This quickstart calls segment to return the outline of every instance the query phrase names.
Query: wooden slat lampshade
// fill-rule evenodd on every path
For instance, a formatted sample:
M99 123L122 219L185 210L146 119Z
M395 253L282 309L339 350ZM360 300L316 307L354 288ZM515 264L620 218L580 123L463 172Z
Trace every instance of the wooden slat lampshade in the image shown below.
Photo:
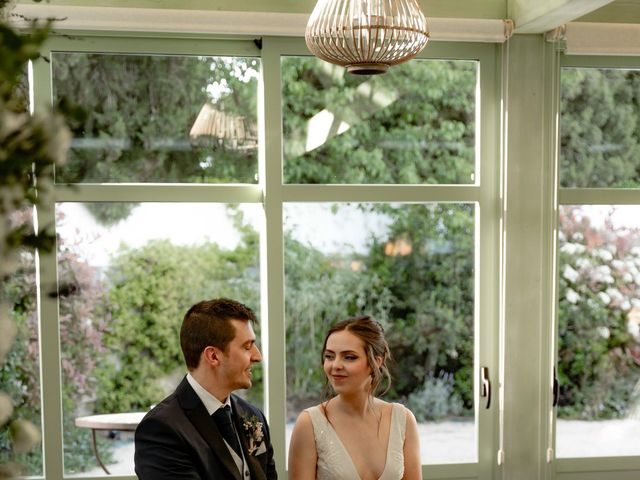
M346 67L349 72L356 74L377 74L386 72L389 67L406 61L418 54L427 44L429 36L426 20L416 0L318 0L307 24L305 38L309 50L320 59Z

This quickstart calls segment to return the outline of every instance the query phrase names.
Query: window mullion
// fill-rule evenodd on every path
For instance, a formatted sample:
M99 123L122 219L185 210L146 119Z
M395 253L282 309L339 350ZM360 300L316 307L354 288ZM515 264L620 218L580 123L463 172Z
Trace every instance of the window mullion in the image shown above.
M57 274L56 253L55 249L47 253L39 252L36 265L37 271L39 327L41 396L43 452L43 473L45 478L63 478L63 440L62 417L62 394L60 362L60 347L57 293ZM42 57L33 63L33 74L34 108L36 113L50 108L52 100L52 89L50 61L45 61L46 58L50 59L50 52L42 52ZM40 192L40 206L37 211L38 226L55 226L55 202L53 194ZM53 184L53 179L37 179L41 181L49 181Z
M270 38L264 38L262 46L262 81L259 100L260 110L260 159L259 176L264 195L265 224L261 230L261 302L263 327L262 336L266 367L265 398L265 408L271 430L271 435L277 469L283 476L286 469L285 424L286 395L285 356L284 258L283 249L282 180L282 133L280 55L276 41L274 45Z

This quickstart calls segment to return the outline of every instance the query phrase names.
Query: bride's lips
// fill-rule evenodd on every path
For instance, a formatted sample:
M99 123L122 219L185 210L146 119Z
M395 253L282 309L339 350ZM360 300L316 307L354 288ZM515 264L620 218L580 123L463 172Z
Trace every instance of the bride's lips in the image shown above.
M342 375L331 375L331 378L335 381L341 381L347 378L346 376Z

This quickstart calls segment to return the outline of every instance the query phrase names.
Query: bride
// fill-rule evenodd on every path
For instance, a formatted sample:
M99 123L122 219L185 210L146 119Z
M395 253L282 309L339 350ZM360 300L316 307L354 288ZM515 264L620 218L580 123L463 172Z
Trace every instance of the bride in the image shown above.
M390 354L383 330L379 323L366 316L342 321L330 329L325 339L322 354L324 372L336 395L324 403L304 410L297 419L293 432L289 452L288 479L295 480L422 480L417 424L414 415L402 405L381 400L375 396L383 380L387 380L387 386L383 393L389 389L390 377L386 364Z

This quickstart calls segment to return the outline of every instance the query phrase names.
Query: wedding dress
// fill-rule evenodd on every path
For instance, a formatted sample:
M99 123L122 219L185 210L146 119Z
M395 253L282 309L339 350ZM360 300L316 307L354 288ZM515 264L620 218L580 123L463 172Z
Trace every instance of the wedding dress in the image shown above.
M306 409L312 419L317 455L317 480L360 480L356 467L333 427L328 421L319 405ZM404 465L403 450L406 427L406 415L404 406L393 402L392 407L391 422L385 467L379 480L400 480L404 472Z

